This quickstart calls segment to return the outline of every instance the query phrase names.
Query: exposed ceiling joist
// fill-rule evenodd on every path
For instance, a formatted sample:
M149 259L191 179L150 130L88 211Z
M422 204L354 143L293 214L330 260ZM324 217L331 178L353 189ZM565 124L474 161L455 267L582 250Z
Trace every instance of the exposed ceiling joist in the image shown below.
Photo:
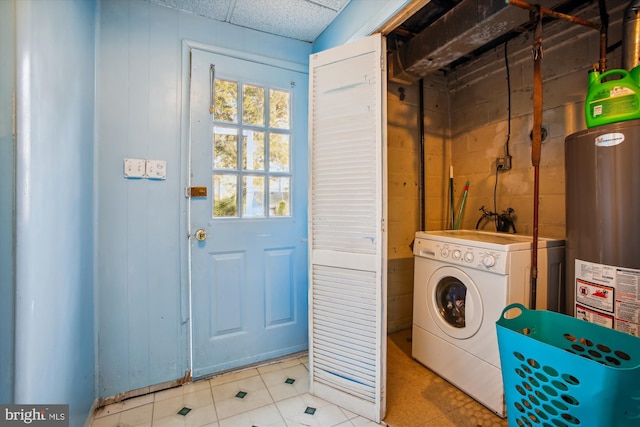
M403 45L396 46L398 50L390 59L390 79L398 82L409 83L443 68L462 57L466 56L483 46L504 36L515 29L524 27L529 21L529 11L507 4L504 0L464 0ZM540 0L539 5L552 9L559 0Z

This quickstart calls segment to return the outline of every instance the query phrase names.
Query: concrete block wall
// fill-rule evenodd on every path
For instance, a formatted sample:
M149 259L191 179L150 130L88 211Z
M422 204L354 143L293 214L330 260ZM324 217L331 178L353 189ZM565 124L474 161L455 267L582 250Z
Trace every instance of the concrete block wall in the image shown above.
M489 210L501 212L508 207L515 209L516 227L518 233L531 235L533 231L533 168L531 164L531 134L533 123L533 63L531 56L532 33L524 33L507 44L511 93L510 153L513 157L511 171L499 172L496 185L496 158L505 156L505 144L509 135L507 79L504 44L449 73L446 82L450 99L451 160L454 170L456 217L466 180L471 183L460 228L473 229L481 215L479 208L483 205ZM543 88L543 126L549 133L542 146L540 169L539 228L540 236L565 238L564 140L567 135L586 128L584 117L584 102L587 92L588 72L599 59L599 31L565 21L555 20L543 26L544 57L542 64ZM623 13L628 1L607 1L609 17L609 47L620 40ZM596 23L600 22L597 3L591 3L576 15ZM621 48L608 54L608 69L621 67ZM435 226L441 217L427 206L428 223ZM441 190L437 179L428 183L427 191L437 195ZM495 231L493 224L489 223L482 229ZM448 171L442 171L441 179L446 179ZM496 187L496 204L494 209L494 187Z
M419 86L415 84L408 86L389 83L387 95L388 99L387 107L388 191L388 272L387 276L388 284L388 318L387 327L389 333L412 327L413 288L413 258L411 246L415 233L420 227L419 177L420 167L419 100Z
M447 80L444 75L436 73L423 78L425 146L425 159L424 174L426 203L426 230L440 230L449 228L450 219L449 198L449 171L451 164L450 122L450 98L447 86Z

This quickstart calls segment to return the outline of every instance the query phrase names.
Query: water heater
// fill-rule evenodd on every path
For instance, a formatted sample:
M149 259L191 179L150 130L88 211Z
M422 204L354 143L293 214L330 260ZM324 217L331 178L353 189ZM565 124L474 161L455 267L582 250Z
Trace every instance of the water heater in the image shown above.
M570 135L565 139L566 201L566 295L565 305L567 314L619 330L640 336L640 120L633 120L591 128Z

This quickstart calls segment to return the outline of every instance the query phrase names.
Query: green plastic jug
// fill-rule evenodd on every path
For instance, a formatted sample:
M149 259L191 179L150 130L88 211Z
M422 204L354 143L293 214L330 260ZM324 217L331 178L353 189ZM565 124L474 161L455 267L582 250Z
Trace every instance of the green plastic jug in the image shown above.
M639 84L640 72L640 65L629 72L623 69L613 69L600 74L596 69L589 72L589 84L585 106L586 123L588 128L612 123L640 118L640 88ZM618 79L603 81L606 77L619 76Z

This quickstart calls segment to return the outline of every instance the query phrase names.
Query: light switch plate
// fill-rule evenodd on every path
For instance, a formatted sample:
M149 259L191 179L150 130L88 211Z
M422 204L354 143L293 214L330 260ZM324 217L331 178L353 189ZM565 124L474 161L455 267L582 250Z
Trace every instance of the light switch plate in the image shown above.
M162 180L166 179L166 161L162 160L146 160L146 176L150 179L158 179Z
M124 176L127 178L142 178L146 177L146 163L144 159L128 158L124 158Z

